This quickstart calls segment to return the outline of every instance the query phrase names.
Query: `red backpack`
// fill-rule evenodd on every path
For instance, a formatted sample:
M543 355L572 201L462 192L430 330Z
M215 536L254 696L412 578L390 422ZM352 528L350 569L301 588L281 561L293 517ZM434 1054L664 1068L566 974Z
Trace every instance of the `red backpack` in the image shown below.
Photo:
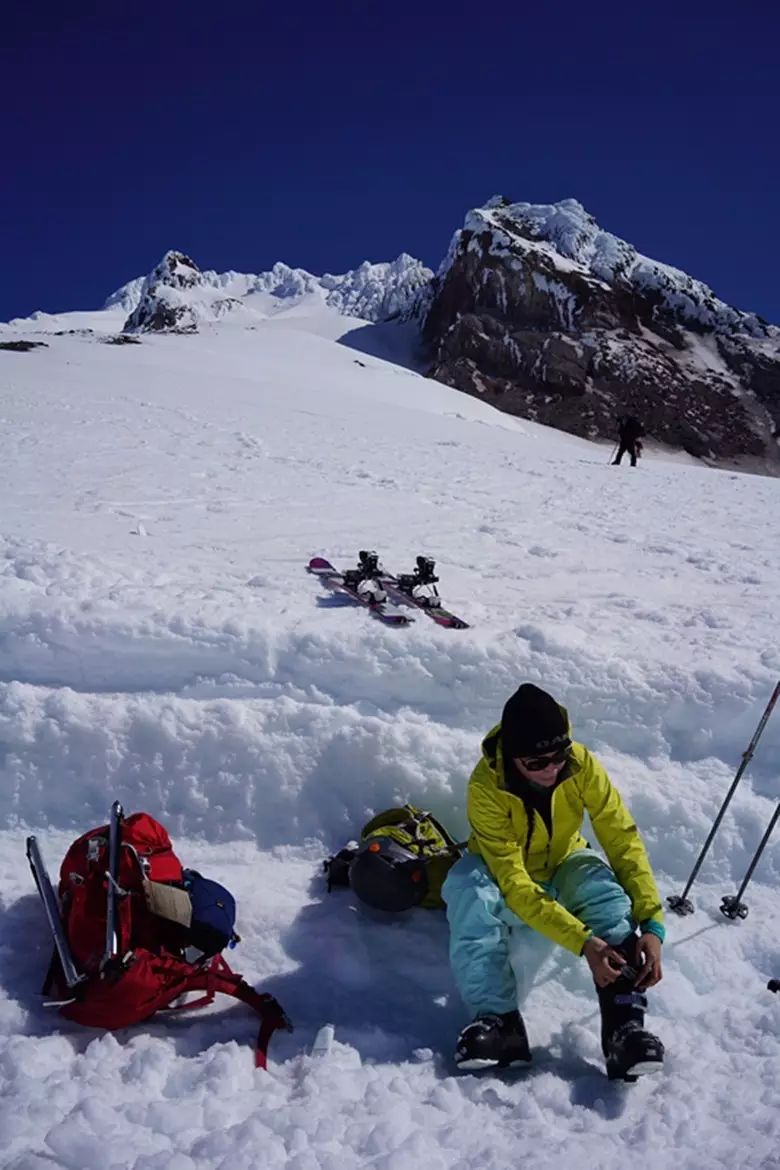
M56 953L43 991L58 996L61 1014L83 1025L114 1030L142 1022L161 1009L172 1008L179 997L196 990L204 993L198 1000L177 1005L186 1011L212 1002L217 991L238 998L262 1018L256 1048L256 1066L266 1068L267 1045L273 1030L291 1027L280 1005L271 995L258 993L231 969L221 953L191 953L192 932L180 922L162 916L149 907L178 896L189 906L185 877L195 871L184 871L164 827L146 813L137 813L121 820L115 879L112 883L116 892L113 932L108 924L109 825L82 834L69 848L60 868L59 903L62 925L80 981L69 989ZM223 894L231 907L235 905L227 890L194 876ZM226 946L234 935L229 931L213 946ZM106 960L107 931L112 933L111 959Z

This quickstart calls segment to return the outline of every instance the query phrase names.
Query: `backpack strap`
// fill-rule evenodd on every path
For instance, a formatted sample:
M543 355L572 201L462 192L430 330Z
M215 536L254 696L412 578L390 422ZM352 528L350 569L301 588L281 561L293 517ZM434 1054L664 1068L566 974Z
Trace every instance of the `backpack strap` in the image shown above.
M448 850L456 859L460 857L466 842L458 843L432 813L407 803L401 808L392 809L379 814L362 829L361 837L364 839L377 829L390 826L407 831L418 844L425 844L426 840L420 831L422 826L427 820L438 831L446 845Z
M391 826L408 829L414 835L415 827L411 827L420 815L418 810L412 805L406 804L401 807L396 807L382 811L369 821L361 830L361 841L367 838L378 829Z
M462 855L463 849L467 845L467 841L461 842L457 842L432 813L428 812L423 814L434 826L442 836L451 852L458 858Z
M255 1067L267 1069L267 1051L270 1038L276 1030L293 1031L293 1025L276 999L268 993L259 993L231 969L222 955L217 955L207 967L189 976L181 993L200 990L206 992L200 999L177 1006L170 1010L193 1010L212 1003L216 993L226 994L241 1001L254 1010L261 1020L255 1048Z

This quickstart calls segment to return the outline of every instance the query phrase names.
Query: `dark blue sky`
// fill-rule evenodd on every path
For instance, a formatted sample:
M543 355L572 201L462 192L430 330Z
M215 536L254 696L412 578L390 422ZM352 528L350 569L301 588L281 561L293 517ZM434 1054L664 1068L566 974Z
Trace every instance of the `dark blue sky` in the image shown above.
M2 275L0 317L96 306L117 286L149 270L168 247L186 250L202 268L261 271L280 259L320 274L410 252L435 268L467 209L498 193L533 202L577 196L603 225L647 253L703 278L726 300L780 322L780 309L778 5L748 2L553 3L494 0L489 4L312 0L161 1L158 5L6 0L0 42Z

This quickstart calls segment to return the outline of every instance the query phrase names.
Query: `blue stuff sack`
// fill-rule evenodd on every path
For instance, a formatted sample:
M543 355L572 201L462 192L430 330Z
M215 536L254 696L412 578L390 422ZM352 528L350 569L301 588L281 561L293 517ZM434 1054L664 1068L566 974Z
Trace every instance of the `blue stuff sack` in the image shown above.
M208 957L220 953L225 947L234 946L240 939L235 931L236 901L227 889L215 881L205 878L197 871L186 869L183 872L184 886L189 895L192 906L192 918L189 930L190 943Z

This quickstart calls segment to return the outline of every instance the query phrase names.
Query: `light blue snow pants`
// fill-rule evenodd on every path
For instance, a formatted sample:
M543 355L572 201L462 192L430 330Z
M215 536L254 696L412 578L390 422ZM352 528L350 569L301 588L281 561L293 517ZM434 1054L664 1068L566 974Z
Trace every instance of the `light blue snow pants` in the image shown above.
M442 890L450 929L450 962L459 993L473 1016L485 1013L506 1013L518 1007L518 990L510 958L510 933L525 932L520 949L541 936L508 909L499 888L481 856L467 853L449 871ZM617 945L633 932L636 925L632 916L630 900L607 863L591 850L581 849L568 856L556 870L550 882L539 883L546 892L609 944Z

